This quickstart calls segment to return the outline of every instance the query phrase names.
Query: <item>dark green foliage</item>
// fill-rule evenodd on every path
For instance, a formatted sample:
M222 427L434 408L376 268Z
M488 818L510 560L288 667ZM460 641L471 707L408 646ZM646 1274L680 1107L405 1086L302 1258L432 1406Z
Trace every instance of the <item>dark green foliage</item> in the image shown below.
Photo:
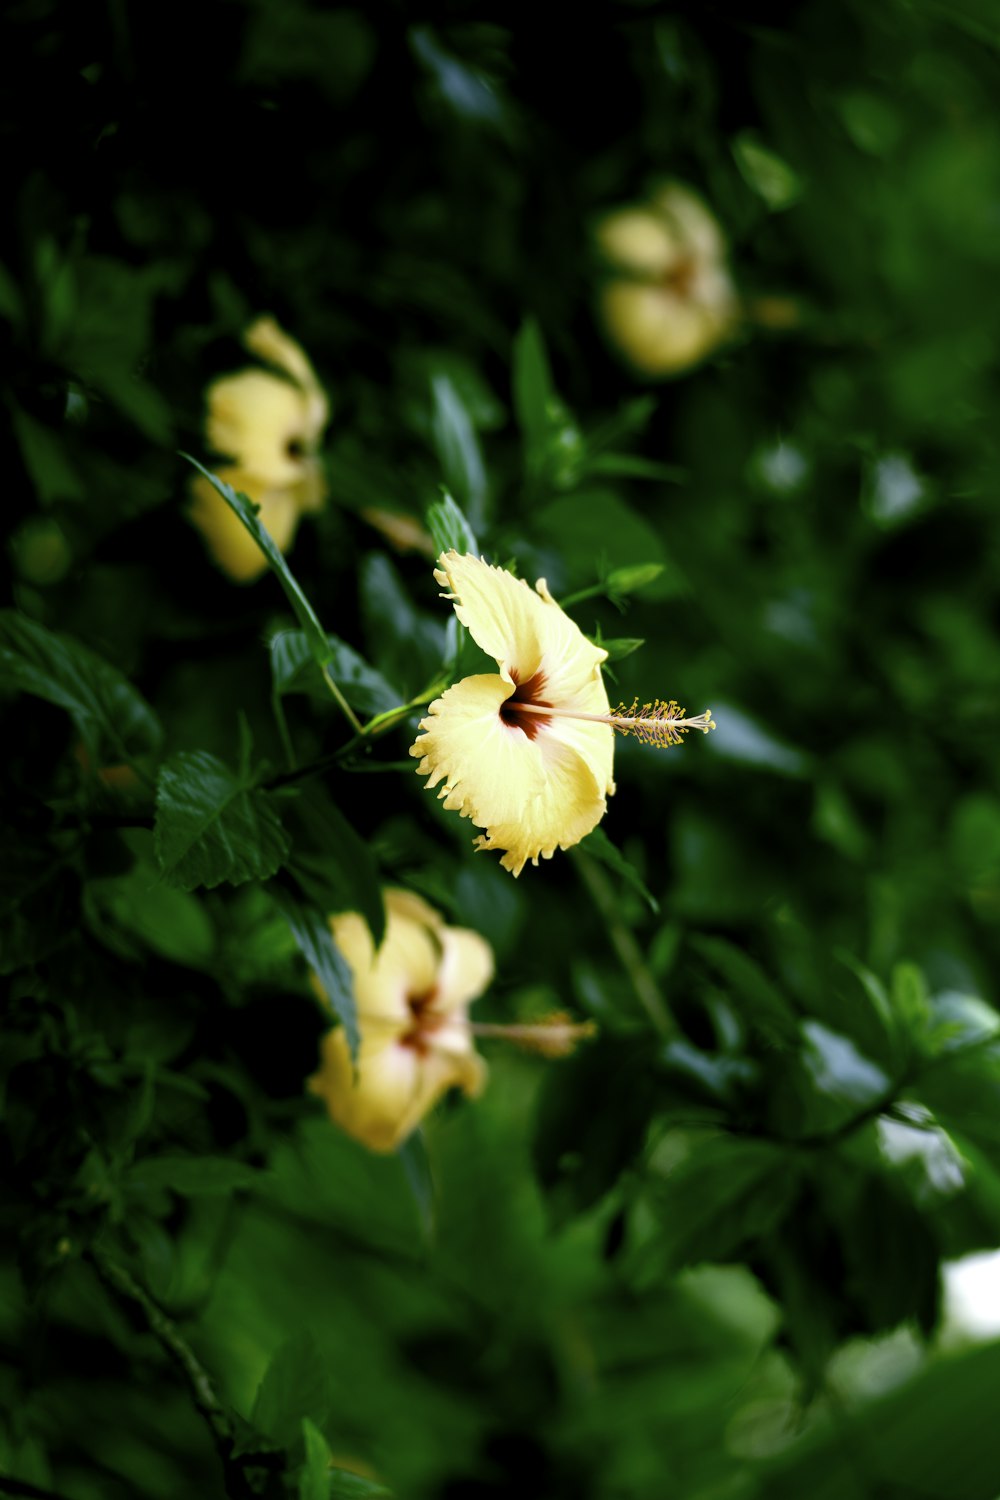
M184 890L267 877L276 873L291 848L273 796L253 786L255 777L234 775L219 759L204 752L179 752L161 767L157 786L154 837L156 854L163 880Z
M950 1262L1000 1244L1000 675L998 97L998 5L803 0L786 8L607 3L579 17L271 0L174 6L15 4L0 49L6 185L0 247L0 409L6 414L0 783L0 1493L67 1500L489 1500L997 1500L999 1351L954 1313ZM719 727L665 752L619 740L608 816L585 840L514 879L471 845L477 829L428 795L408 753L429 704L460 677L497 670L439 596L431 555L454 546L547 586L608 657L611 703L675 698ZM414 891L494 945L497 978L472 1013L488 1027L565 1016L596 1025L570 1058L544 1058L481 1038L491 1078L481 1100L447 1099L396 1154L374 1155L335 1129L306 1087L331 1024L358 1049L360 1005L328 917L355 910L381 942L386 885ZM607 209L640 202L668 177L696 188L720 222L743 312L730 340L673 380L641 381L605 339L595 307L606 268L592 233ZM206 386L248 363L241 334L265 312L303 344L331 401L322 457L329 498L282 555L250 499L215 478L204 423ZM267 576L239 588L214 567L186 511L198 468L269 558Z

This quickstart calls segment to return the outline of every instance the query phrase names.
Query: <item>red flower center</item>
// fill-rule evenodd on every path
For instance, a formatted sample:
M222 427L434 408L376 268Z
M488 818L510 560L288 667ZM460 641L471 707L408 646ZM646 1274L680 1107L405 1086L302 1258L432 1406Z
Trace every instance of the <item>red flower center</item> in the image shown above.
M545 674L539 669L524 682L520 682L518 669L510 668L510 675L515 684L515 691L500 707L500 718L506 726L520 730L532 741L541 728L551 722L549 716L533 713L519 713L518 705L526 704L536 707L551 707L551 703L541 696L546 684Z
M433 1004L437 996L437 986L432 986L429 990L408 996L407 1000L413 1024L399 1039L399 1044L411 1048L421 1057L426 1056L431 1047L430 1036L444 1024L447 1017L433 1010Z

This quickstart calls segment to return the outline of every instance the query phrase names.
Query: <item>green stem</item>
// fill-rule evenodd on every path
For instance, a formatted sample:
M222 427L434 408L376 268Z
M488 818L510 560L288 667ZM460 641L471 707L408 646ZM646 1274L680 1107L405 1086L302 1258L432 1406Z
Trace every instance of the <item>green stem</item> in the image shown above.
M575 862L589 893L606 924L609 936L636 995L655 1028L665 1037L672 1036L675 1025L654 977L646 964L636 938L619 914L617 900L612 886L602 870L590 856L577 849Z
M266 1472L284 1464L284 1455L247 1453L234 1457L236 1430L232 1417L219 1400L209 1375L174 1322L128 1270L102 1250L92 1247L88 1257L102 1283L118 1300L127 1304L157 1341L183 1377L195 1406L208 1425L223 1470L225 1489L229 1500L257 1500L285 1492L278 1473Z
M414 761L364 762L350 763L343 766L344 771L354 774L379 774L408 772L414 770Z
M323 678L332 695L347 718L356 734L363 734L365 731L360 721L354 713L340 689L331 675L327 665L323 665L321 669Z
M559 600L560 608L566 609L590 598L606 595L606 585L601 582L576 592Z
M363 726L359 724L355 735L337 750L299 768L269 779L264 785L266 790L273 790L336 768L352 753L391 728L415 708L420 706L436 695L440 688L438 684L405 703L380 713ZM382 770L382 766L363 769ZM399 763L406 769L409 763ZM351 767L356 771L362 767Z
M120 1300L125 1300L140 1310L145 1323L183 1375L197 1408L211 1429L216 1446L227 1462L233 1440L232 1425L216 1395L209 1376L177 1327L151 1296L127 1270L101 1250L91 1249L90 1258L100 1279Z

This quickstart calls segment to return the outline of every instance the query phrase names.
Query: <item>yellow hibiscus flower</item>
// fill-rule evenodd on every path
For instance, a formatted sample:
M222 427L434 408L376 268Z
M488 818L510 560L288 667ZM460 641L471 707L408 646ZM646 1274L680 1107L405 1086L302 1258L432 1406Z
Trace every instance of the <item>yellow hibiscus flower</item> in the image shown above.
M611 339L639 373L652 377L674 375L696 364L734 332L741 308L726 265L726 244L718 223L697 194L674 182L655 192L644 207L623 208L607 215L597 227L597 244L615 272L604 282L599 299L602 319Z
M608 653L588 640L552 597L543 579L533 589L503 570L475 557L451 551L441 556L435 576L479 647L497 662L499 673L474 675L457 682L431 704L410 752L444 804L487 831L475 840L476 849L504 851L500 863L517 877L528 859L535 863L579 842L602 820L613 785L614 730L660 745L678 743L684 730L714 728L709 714L686 720L674 702L611 710L600 668Z
M309 1082L310 1089L323 1098L333 1122L373 1151L390 1152L399 1146L446 1091L456 1086L472 1097L485 1085L486 1067L474 1046L467 1013L470 1003L484 992L494 973L493 954L488 944L474 931L446 926L439 914L418 896L396 888L385 891L386 929L381 946L375 950L366 922L355 912L332 917L332 933L354 976L360 1045L355 1066L342 1029L333 1030L323 1038L320 1069Z
M244 334L245 346L274 369L250 368L212 382L207 393L206 435L211 448L231 461L217 470L219 477L259 505L261 521L283 553L291 546L301 515L321 509L327 495L318 447L329 418L328 400L305 353L271 317L261 317ZM199 476L191 482L191 519L200 530L215 561L236 582L251 582L266 570L267 561L237 517L205 478Z

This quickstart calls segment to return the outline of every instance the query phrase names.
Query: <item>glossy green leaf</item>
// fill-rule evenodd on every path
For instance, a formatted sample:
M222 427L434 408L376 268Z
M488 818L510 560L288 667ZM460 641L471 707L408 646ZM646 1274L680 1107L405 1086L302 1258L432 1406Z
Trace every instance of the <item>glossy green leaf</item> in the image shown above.
M344 1028L352 1056L356 1056L359 1037L353 978L349 966L333 940L328 917L305 897L301 897L286 885L275 882L269 889L271 895L287 921L297 944L311 971L318 979L333 1012Z
M455 492L461 505L481 523L487 494L487 475L474 424L457 389L447 375L439 373L432 377L432 435L445 483Z
M251 779L236 777L220 759L203 751L180 752L162 766L157 786L154 838L156 856L164 881L183 890L266 878L281 868L291 847L274 796L254 786Z
M659 913L659 904L644 884L638 872L614 844L601 827L597 827L580 842L577 848L581 854L592 856L610 869L636 891L654 914Z
M697 1143L691 1152L654 1192L662 1226L654 1253L673 1269L708 1259L726 1261L754 1251L754 1247L778 1226L795 1197L797 1184L796 1161L790 1153L768 1143L721 1137Z
M235 514L266 557L269 566L278 579L294 612L314 658L319 666L325 666L330 660L330 651L325 633L311 604L295 578L285 558L259 519L259 507L246 495L238 492L188 454L182 454L208 481Z
M306 1416L302 1420L302 1437L306 1456L298 1481L298 1500L328 1500L330 1492L330 1454L328 1446L322 1434Z
M288 1337L276 1350L258 1387L252 1410L253 1425L283 1447L290 1448L302 1439L304 1418L320 1427L325 1423L331 1407L332 1393L324 1358L315 1338L309 1331L303 1330Z
M747 1020L775 1042L790 1043L798 1037L798 1025L796 1013L790 1001L750 956L734 944L723 938L698 935L690 939L691 947L721 978L730 988L734 1005Z
M349 645L333 635L326 635L328 670L349 703L360 712L373 715L395 707L401 702L401 695ZM331 706L334 701L319 669L308 635L301 630L280 630L271 637L269 644L273 684L279 694L304 693Z

